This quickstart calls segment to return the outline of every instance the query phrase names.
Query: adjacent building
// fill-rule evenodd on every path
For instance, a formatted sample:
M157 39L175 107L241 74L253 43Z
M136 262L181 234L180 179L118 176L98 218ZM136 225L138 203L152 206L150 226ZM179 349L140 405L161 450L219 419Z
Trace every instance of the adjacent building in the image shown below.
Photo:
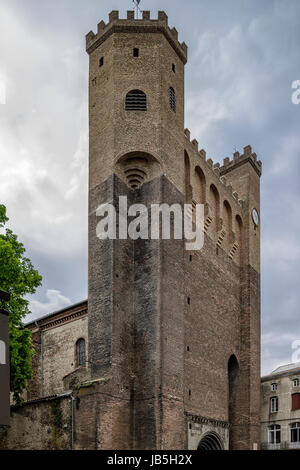
M262 449L276 450L285 449L300 449L300 362L283 366L276 369L269 375L262 378L261 385L261 429L262 433L261 437L262 445Z
M260 180L262 164L249 145L220 164L212 161L184 125L186 44L179 41L177 29L169 27L167 14L161 10L153 20L149 11L144 11L141 19L135 19L133 11L128 11L126 19L119 18L119 11L111 11L108 23L99 22L96 34L90 31L85 39L90 61L89 76L89 271L88 302L33 324L37 353L35 380L29 391L29 403L14 412L11 429L3 446L17 448L61 448L68 445L76 449L200 449L258 449L260 445ZM198 203L204 210L204 245L201 250L187 251L184 238L160 239L122 236L100 241L98 230L100 221L98 207L109 202L119 209L120 197L127 198L128 207L162 205L182 208L189 203L192 215ZM31 429L28 440L24 442L24 429Z

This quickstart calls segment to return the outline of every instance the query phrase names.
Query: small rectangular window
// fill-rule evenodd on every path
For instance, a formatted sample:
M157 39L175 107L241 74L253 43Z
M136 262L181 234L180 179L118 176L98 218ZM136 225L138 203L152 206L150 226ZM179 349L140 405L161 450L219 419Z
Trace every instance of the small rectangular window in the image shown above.
M172 86L171 88L170 86L169 91L169 96L170 106L173 111L176 112L176 96L175 91Z
M104 57L101 57L99 61L99 67L102 67L104 64Z
M278 412L278 397L272 397L270 400L270 412L273 413Z
M293 380L293 387L298 387L299 385L299 379L297 378Z
M139 57L139 49L138 48L134 48L133 51L133 56L135 57Z
M175 65L173 62L172 67L172 71L175 73L176 70Z
M277 384L276 383L272 383L271 385L271 389L272 391L276 391L277 389Z

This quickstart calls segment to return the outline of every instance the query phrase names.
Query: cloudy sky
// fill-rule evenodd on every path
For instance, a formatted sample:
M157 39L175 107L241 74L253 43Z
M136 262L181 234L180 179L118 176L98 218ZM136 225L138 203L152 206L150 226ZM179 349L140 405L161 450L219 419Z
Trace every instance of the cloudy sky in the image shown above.
M156 16L158 9L167 11L170 25L178 29L180 39L189 45L189 61L186 67L186 126L215 163L250 143L263 163L261 222L262 226L262 373L266 374L279 365L292 362L292 343L300 338L300 278L299 274L300 252L299 184L300 156L300 106L292 103L292 82L300 78L300 1L295 0L143 0L141 6ZM88 58L85 52L85 34L92 29L96 31L100 19L107 21L109 10L118 9L123 17L132 6L131 0L0 0L0 202L7 206L11 227L25 244L28 254L43 277L43 286L31 300L33 317L41 316L87 298L87 186L88 132L87 105Z

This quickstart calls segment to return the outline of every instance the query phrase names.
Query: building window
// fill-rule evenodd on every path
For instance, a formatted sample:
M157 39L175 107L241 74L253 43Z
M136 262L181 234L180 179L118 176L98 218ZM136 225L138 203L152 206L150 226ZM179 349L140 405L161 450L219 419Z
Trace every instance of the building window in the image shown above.
M281 440L281 429L280 425L273 425L269 427L268 432L268 440L269 444L280 444Z
M99 67L102 67L104 64L104 57L101 57L99 60Z
M292 411L297 410L299 410L300 408L300 393L294 393L296 394L292 394Z
M297 378L293 380L293 387L298 387L299 385L299 378Z
M85 367L86 363L86 347L85 340L82 338L78 340L76 344L76 359L77 367Z
M176 70L175 65L173 62L172 67L172 71L175 73Z
M134 48L133 51L133 57L139 57L139 49L138 48Z
M133 90L128 93L127 92L125 103L125 110L148 111L147 110L147 97L145 93L139 90Z
M0 365L6 365L6 343L5 345L4 341L0 340Z
M293 443L300 443L300 422L298 422L290 425L290 442Z
M176 112L176 95L174 90L171 86L169 89L169 94L170 106L173 111Z
M271 385L271 389L272 391L276 391L277 389L277 384L276 383L272 383Z
M277 412L278 410L278 397L272 397L270 400L270 412L273 413Z

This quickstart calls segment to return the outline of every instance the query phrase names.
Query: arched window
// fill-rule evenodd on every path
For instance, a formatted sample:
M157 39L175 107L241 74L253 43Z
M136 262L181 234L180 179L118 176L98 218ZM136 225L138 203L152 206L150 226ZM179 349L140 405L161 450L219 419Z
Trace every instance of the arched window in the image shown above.
M176 95L174 90L171 86L169 89L169 94L170 106L173 111L176 112Z
M240 215L236 215L236 220L235 218L236 224L236 230L238 241L238 242L241 246L242 242L242 233L243 223L241 218Z
M225 229L227 233L227 236L230 240L232 229L232 210L230 205L228 201L226 199L223 204L223 218L225 225Z
M195 169L195 197L197 201L201 204L204 204L206 201L206 179L204 174L202 170L198 165Z
M239 263L241 263L242 259L241 253L242 255L242 251L243 237L242 239L243 231L243 223L241 218L240 215L236 215L235 220L235 224L236 240L238 247L237 246L238 251L238 253L237 255Z
M140 111L147 111L147 97L145 93L143 91L139 90L131 90L131 91L127 93L125 103L125 110L129 110L129 111L133 110Z
M209 200L212 212L213 224L214 227L216 231L219 231L220 215L220 197L217 189L213 183L210 187L209 198Z
M86 344L84 339L82 338L81 338L77 341L76 346L76 359L77 367L85 367L86 363Z

